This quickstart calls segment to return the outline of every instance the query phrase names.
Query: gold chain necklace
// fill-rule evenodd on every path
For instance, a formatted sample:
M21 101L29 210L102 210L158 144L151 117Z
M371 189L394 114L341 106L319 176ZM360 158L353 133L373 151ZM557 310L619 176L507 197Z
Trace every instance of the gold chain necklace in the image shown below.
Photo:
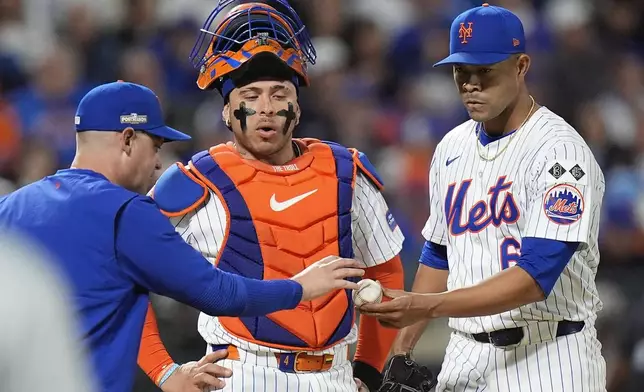
M499 150L495 156L490 158L482 154L480 138L480 133L484 126L483 122L476 133L477 142L476 143L477 147L477 151L480 158L486 161L493 161L503 153L508 147L513 139L519 132L528 120L533 113L532 112L536 104L534 98L530 95L532 103L530 110L526 117L516 131L512 134L503 148Z

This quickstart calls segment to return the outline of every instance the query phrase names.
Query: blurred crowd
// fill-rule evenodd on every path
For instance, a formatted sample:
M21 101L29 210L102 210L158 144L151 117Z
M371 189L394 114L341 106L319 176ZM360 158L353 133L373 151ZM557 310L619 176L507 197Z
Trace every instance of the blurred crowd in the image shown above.
M169 124L193 136L192 142L167 144L163 149L165 164L189 159L193 153L231 138L221 119L221 99L213 92L200 91L195 84L196 71L187 60L199 29L217 1L205 0L0 0L0 194L6 193L69 165L75 152L74 113L81 96L95 85L120 79L147 85L159 95ZM448 54L448 32L452 18L464 9L481 4L467 0L291 0L312 34L319 59L310 67L312 86L301 91L303 118L296 135L332 140L363 150L376 165L387 187L386 195L407 238L403 258L407 264L408 285L413 277L423 240L420 235L428 210L428 166L436 143L453 127L468 118L458 98L449 69L435 69L431 65ZM598 279L605 305L598 324L608 362L611 390L640 391L644 381L644 321L635 310L642 309L644 298L641 282L644 275L644 27L644 1L638 0L500 0L491 3L512 9L523 21L533 62L529 75L530 90L538 102L564 117L585 138L603 168L607 184L601 230L601 261ZM159 297L158 306L166 305L165 320L170 347L181 356L202 355L203 345L196 333L194 312Z

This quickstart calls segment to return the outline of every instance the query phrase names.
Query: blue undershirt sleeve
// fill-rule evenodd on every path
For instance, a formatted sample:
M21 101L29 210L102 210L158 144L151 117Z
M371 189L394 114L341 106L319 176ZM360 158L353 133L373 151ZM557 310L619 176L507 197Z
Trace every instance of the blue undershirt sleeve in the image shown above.
M433 268L438 269L444 270L448 270L447 250L446 246L441 245L428 241L426 241L421 253L420 259L420 263Z
M541 238L528 237L522 239L521 248L521 255L516 265L523 269L533 277L544 293L546 297L549 295L557 280L579 246L579 242L566 242Z
M152 292L178 300L210 315L223 316L254 316L265 315L276 311L295 308L302 299L302 286L293 280L273 280L267 281L250 279L224 272L212 266L200 253L185 242L151 199L144 197L136 197L122 208L115 227L116 249L117 259L126 274L137 284Z

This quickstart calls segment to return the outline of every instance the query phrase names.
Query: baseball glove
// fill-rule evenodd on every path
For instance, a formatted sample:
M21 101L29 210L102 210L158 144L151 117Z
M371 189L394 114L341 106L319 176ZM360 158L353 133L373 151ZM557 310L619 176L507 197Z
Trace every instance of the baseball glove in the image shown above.
M428 392L435 386L437 382L431 371L427 368L418 364L407 354L405 355L396 355L390 358L384 369L383 382L377 392Z

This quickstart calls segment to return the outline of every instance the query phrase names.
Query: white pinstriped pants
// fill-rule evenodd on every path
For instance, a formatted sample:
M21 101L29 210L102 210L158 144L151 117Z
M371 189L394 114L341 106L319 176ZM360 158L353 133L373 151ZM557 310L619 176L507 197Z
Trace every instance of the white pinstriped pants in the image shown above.
M227 392L357 392L357 386L353 378L353 372L351 362L347 359L346 348L340 350L344 355L335 353L332 366L328 371L296 374L279 371L277 360L274 353L268 352L246 351L239 348L240 360L223 360L216 363L219 365L231 369L233 373L231 377L224 380L226 385L222 391ZM212 347L208 345L207 353L212 352Z
M523 345L505 349L496 347L491 344L478 342L458 332L452 332L438 379L437 392L606 392L606 368L605 361L601 354L601 344L597 339L596 330L587 324L583 330L577 333L556 338L552 341Z

